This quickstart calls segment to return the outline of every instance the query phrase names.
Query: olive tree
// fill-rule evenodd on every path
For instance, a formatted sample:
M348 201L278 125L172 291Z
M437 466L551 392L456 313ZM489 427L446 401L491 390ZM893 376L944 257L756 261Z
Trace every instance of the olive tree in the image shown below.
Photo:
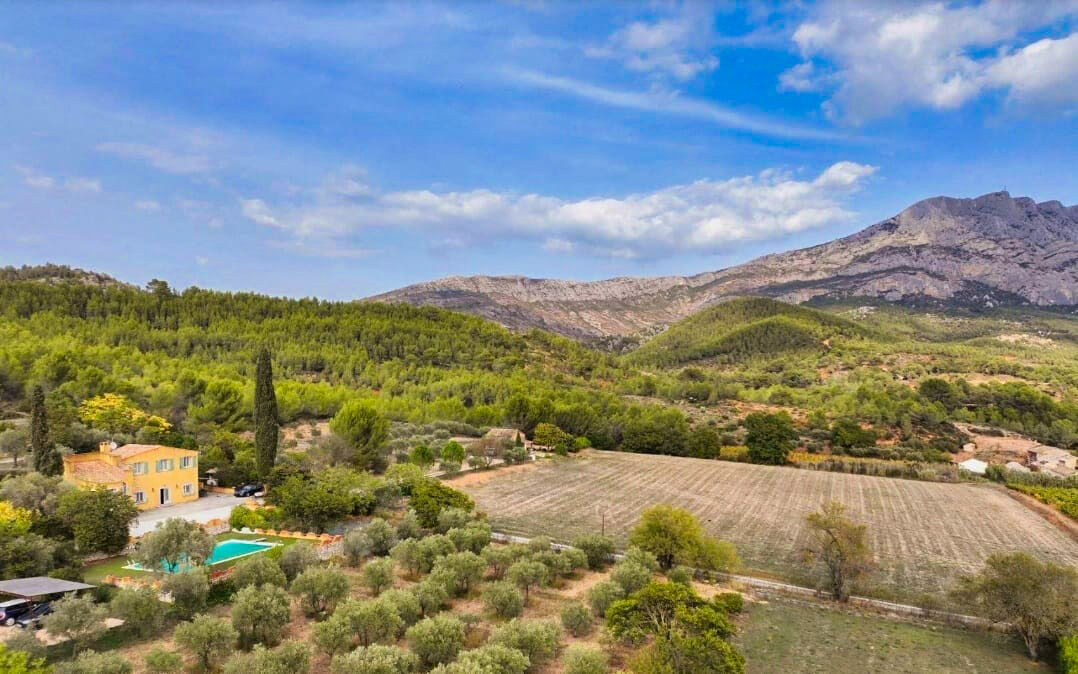
M278 562L289 583L308 567L316 565L319 561L318 553L312 545L306 542L300 542L284 549Z
M177 626L172 637L178 645L194 655L202 670L209 671L233 652L239 636L229 621L219 617L204 614L196 616L191 622L184 622Z
M111 612L117 617L123 620L126 628L140 637L145 638L159 632L164 621L166 605L159 600L157 591L149 587L139 587L131 589L120 589L113 598L110 603Z
M284 629L290 619L290 607L289 598L285 590L275 585L266 584L261 586L247 586L235 594L231 614L232 624L239 636L241 645L248 648L258 643L272 646L279 642Z
M488 585L483 594L483 601L487 608L500 617L511 618L521 615L524 607L524 597L514 584L506 581L500 581Z
M507 572L508 579L524 591L524 599L527 604L531 588L544 585L549 581L549 572L546 566L540 562L527 559L523 559L510 566Z
M334 657L330 666L330 673L335 674L411 674L419 671L419 660L416 655L398 647L378 644L358 648L347 654L341 654Z
M394 560L390 558L383 558L370 560L362 569L362 580L365 586L376 596L392 586L394 581Z
M293 581L290 587L291 593L300 596L301 607L307 616L311 617L321 615L332 610L336 604L347 596L349 588L348 578L342 571L333 567L309 567L297 576Z
M256 554L241 560L236 564L230 577L233 584L237 590L252 585L258 586L268 584L284 587L288 584L285 575L278 563L266 554Z
M408 629L406 635L409 645L425 666L430 667L453 660L464 645L467 630L462 620L454 615L443 614L425 618Z
M108 614L107 606L95 603L90 595L69 595L52 604L53 612L43 619L42 624L50 634L69 640L72 646L72 655L76 654L78 649L101 635L106 629L104 621Z
M139 564L146 569L157 570L162 569L170 573L180 570L183 564L200 565L212 555L215 544L213 537L204 531L198 523L179 518L170 518L140 539L135 557Z
M527 656L533 668L552 659L556 654L560 644L560 630L556 624L545 620L528 620L515 619L495 629L488 640L489 644L500 645L519 650Z
M167 575L162 584L162 591L169 595L172 600L172 611L178 616L186 619L205 608L210 589L208 576L204 568L196 568L184 572Z

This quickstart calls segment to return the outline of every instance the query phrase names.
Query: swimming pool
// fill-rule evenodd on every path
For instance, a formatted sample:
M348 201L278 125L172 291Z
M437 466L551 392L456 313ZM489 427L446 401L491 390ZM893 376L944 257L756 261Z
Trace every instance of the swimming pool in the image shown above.
M235 539L220 541L216 544L210 557L206 560L205 565L210 566L238 559L263 552L276 546L277 544L269 542ZM182 562L171 568L163 561L161 570L166 573L174 573L185 569L188 565ZM144 571L145 569L136 562L123 567L127 569Z

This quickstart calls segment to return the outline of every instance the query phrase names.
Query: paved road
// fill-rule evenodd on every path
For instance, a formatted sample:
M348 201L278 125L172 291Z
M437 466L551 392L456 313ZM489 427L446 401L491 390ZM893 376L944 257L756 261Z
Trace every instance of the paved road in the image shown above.
M228 520L232 508L243 503L245 499L223 494L210 494L192 502L184 503L152 509L141 513L131 529L131 536L140 536L153 530L157 524L171 518L181 518L200 523L205 523L212 519L221 519Z

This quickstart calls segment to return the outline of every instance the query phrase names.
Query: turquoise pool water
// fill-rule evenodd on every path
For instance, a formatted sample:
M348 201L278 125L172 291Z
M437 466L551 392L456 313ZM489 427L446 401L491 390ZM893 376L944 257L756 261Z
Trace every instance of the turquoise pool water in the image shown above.
M206 566L211 566L268 550L275 547L274 543L233 539L217 542L211 555L206 561ZM187 568L187 563L181 562L171 569L167 563L162 563L162 571L169 573L174 573ZM133 563L124 568L136 570L145 570L137 563Z

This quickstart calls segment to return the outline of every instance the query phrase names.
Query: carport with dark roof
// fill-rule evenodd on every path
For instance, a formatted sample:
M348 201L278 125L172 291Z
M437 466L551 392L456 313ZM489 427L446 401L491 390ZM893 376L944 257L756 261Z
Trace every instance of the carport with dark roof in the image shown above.
M61 594L88 589L93 589L94 585L48 577L39 576L12 580L0 581L0 594L12 595L17 597L29 599L56 594Z

